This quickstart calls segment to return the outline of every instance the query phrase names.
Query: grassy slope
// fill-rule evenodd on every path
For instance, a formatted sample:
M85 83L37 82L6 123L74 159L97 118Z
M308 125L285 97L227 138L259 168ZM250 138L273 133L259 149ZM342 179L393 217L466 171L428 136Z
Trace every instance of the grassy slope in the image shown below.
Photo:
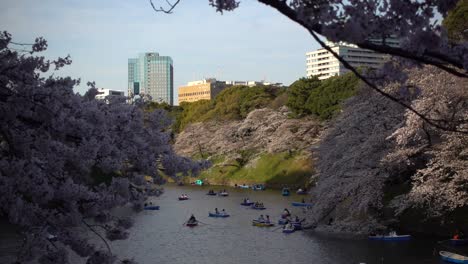
M225 162L225 158L220 156L213 159L213 165L210 169L203 171L198 178L203 179L212 184L220 184L227 185L242 184L265 183L271 187L279 187L285 184L289 185L304 186L313 172L312 161L308 158L300 153L292 153L282 152L284 153L269 154L265 153L258 156L255 160L244 166L239 166L239 162L235 161L229 161Z

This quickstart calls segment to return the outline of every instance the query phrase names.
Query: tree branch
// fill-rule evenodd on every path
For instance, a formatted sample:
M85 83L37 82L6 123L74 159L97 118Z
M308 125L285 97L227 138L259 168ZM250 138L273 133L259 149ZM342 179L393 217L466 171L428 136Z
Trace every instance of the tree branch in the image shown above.
M178 0L173 4L166 0L166 3L171 7L167 10L165 9L161 6L158 8L156 8L153 2L153 0L150 0L150 3L154 11L159 12L163 12L167 14L171 14L173 9L179 4L180 0Z
M458 71L453 68L446 65L442 62L445 62L458 68L463 70L463 66L461 62L439 53L431 51L424 52L422 56L401 48L386 46L388 45L378 45L366 41L361 43L355 43L359 47L379 52L397 56L421 62L427 64L432 65L459 77L468 78L468 73ZM257 0L260 2L274 8L282 14L302 26L310 32L315 32L319 34L323 34L322 26L318 24L310 25L297 17L297 12L288 5L286 1L276 0Z

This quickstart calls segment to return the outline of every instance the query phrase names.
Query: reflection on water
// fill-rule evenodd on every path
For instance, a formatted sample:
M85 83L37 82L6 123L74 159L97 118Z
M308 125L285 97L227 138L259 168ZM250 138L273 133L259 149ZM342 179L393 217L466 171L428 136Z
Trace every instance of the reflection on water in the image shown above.
M294 214L302 215L302 209L290 206L291 201L299 201L303 196L282 197L279 190L258 191L239 189L228 189L230 195L226 197L211 196L205 195L211 187L186 187L166 186L166 192L160 197L152 199L153 203L161 206L161 211L145 211L135 216L135 226L130 230L131 234L128 240L113 242L113 249L122 257L132 257L140 263L290 263L338 264L343 263L365 263L369 264L394 263L408 264L421 263L439 263L439 258L433 255L434 241L385 242L356 238L343 238L316 233L312 231L284 234L275 227L269 228L259 228L251 225L251 220L262 214L268 215L276 222L285 206ZM241 200L247 197L254 201L262 201L267 209L262 211L253 210L240 205ZM227 218L208 218L208 212L216 207L225 210L232 216ZM199 226L192 228L182 226L192 213L202 222ZM191 199L186 201L178 201L177 196L186 192Z

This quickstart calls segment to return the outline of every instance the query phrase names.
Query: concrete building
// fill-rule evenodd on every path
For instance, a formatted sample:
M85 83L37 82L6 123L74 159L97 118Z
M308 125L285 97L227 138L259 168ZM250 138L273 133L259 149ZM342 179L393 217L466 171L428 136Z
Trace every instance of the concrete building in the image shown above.
M380 67L389 58L386 54L377 53L373 51L360 48L352 44L327 42L327 45L331 47L331 49L339 55L354 67L366 67L375 69ZM306 52L306 73L307 77L314 76L318 76L319 79L326 79L333 76L341 75L349 71L328 51L322 48L311 52ZM386 44L390 46L399 46L398 40L394 39L387 39ZM379 44L382 41L377 39L373 39L369 41Z
M109 89L98 89L98 93L95 97L95 99L101 100L105 100L108 96L111 97L125 97L124 91L115 90Z
M130 58L128 61L128 92L129 96L143 94L150 95L155 102L165 102L171 105L174 105L174 91L173 78L174 72L172 59L168 56L158 56L160 54L153 52L139 54L138 58Z
M280 86L283 84L281 83L274 83L263 81L225 81L226 85L231 86L239 85L244 86L248 86L250 87L262 85Z
M209 79L205 79L198 81L194 81L190 82L185 86L179 87L178 92L178 103L185 102L192 102L200 100L210 100L212 99L227 86L225 82L218 81L213 78Z

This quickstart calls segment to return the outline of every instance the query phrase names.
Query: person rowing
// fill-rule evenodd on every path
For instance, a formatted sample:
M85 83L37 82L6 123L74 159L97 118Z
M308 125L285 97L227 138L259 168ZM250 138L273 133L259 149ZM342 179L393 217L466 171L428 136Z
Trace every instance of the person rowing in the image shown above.
M186 222L189 223L193 223L197 222L197 221L193 214L192 214L188 221Z
M222 215L226 215L226 213L225 209L222 209L221 213Z
M264 216L262 215L261 214L257 221L263 223L265 222Z
M266 218L265 223L270 224L270 220L269 215L266 215Z
M215 214L219 214L218 208L215 208Z

